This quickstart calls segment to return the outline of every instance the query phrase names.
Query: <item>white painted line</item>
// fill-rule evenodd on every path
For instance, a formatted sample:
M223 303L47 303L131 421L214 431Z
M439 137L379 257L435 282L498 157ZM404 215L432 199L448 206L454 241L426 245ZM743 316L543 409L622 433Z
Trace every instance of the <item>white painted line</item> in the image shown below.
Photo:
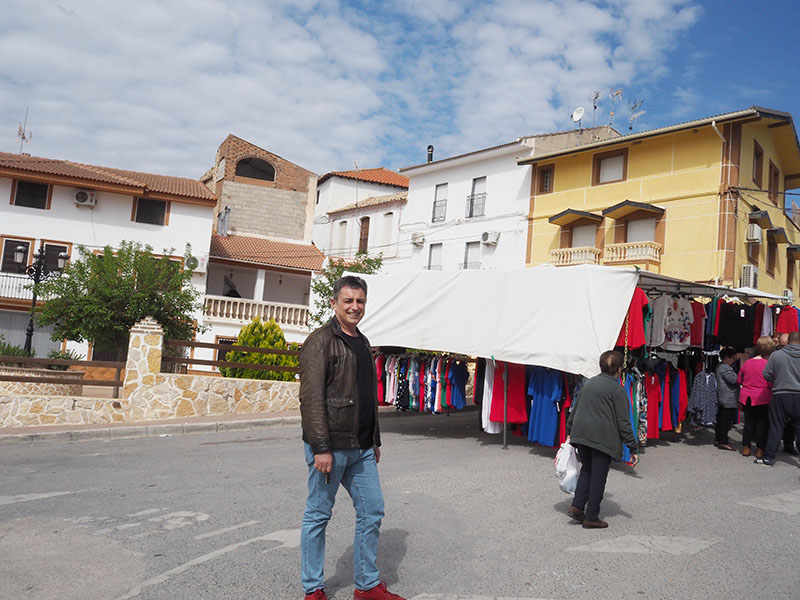
M703 540L695 538L676 536L662 536L629 535L596 542L588 545L569 548L569 551L634 554L694 555L723 540L720 539Z
M24 494L8 496L0 496L0 505L7 505L11 504L55 497L85 492L89 490L76 490L74 491L63 491L47 493L31 494Z
M281 545L264 551L265 553L276 549L285 547L290 548L296 548L300 546L300 541L301 529L293 529L291 530L282 530L274 532L267 537L268 539L281 542Z
M260 520L252 520L236 525L195 536L193 539L198 540L205 539L223 534L240 529L241 528L253 525L260 523Z
M422 594L409 599L412 600L547 600L542 598L530 598L514 597L500 596L502 597L479 595L467 595L445 594Z
M163 529L170 530L180 528L191 524L205 521L210 518L208 514L204 513L198 513L190 511L177 511L162 516L149 518L149 521L156 522L165 522Z
M800 490L782 493L769 496L754 498L750 500L737 502L737 504L753 507L765 510L795 516L800 514Z
M145 516L145 515L157 513L168 509L168 507L166 507L162 509L149 509L138 512L137 513L129 514L128 517L134 517Z
M279 531L273 533L253 538L229 545L207 554L203 555L165 572L134 587L126 594L117 598L116 600L127 600L139 595L144 588L166 582L170 576L182 573L193 566L199 565L239 549L240 548L257 542L274 540L288 537L288 531ZM291 530L297 532L297 537L299 541L299 530Z

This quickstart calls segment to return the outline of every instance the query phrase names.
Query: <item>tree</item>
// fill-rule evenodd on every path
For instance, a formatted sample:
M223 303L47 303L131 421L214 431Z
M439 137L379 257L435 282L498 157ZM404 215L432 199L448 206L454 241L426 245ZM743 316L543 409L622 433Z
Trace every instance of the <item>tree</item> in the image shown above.
M161 258L153 257L151 246L124 240L116 250L107 245L101 253L95 253L80 245L78 249L80 257L71 261L60 276L52 277L38 285L38 293L46 302L36 318L40 326L54 325L53 340L90 341L97 348L116 353L118 360L126 355L129 329L146 315L155 318L162 327L167 338L191 340L195 331L194 315L202 308L202 293L191 284L191 271L181 269L181 264L166 257L174 251L166 248ZM185 257L191 249L187 246Z
M237 341L237 345L263 348L282 349L287 349L287 343L280 327L273 318L265 322L256 316L252 322L240 330ZM294 355L256 353L258 352L231 351L226 354L225 361L254 364L288 366L299 366L299 357ZM224 367L219 368L224 377L290 381L296 379L293 371L272 371ZM289 349L297 349L297 344L291 344Z
M311 286L314 299L314 306L309 315L309 324L313 327L318 327L327 322L333 314L329 299L333 297L333 288L335 283L342 275L346 271L357 273L372 274L378 272L382 265L382 256L370 257L365 253L359 252L352 261L341 259L332 258L319 274L313 278Z

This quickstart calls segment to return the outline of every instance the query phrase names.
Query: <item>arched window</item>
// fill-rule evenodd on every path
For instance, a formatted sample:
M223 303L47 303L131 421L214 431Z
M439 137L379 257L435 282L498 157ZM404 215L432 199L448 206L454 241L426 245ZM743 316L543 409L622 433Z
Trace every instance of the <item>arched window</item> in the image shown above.
M338 238L338 247L333 249L333 254L340 256L345 256L347 247L347 221L342 221L339 223Z
M370 218L368 217L363 217L360 222L360 230L358 251L361 253L366 253L368 249L369 230Z
M235 175L238 176L268 181L275 181L275 168L268 162L262 159L253 157L240 159L236 165Z

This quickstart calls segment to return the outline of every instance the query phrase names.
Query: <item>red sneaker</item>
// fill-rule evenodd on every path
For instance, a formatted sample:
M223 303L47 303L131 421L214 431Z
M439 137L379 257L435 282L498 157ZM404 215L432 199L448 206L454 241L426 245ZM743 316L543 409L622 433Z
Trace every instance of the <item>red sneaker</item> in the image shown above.
M319 589L305 595L305 600L328 600L324 589Z
M363 591L356 589L354 591L354 600L406 600L398 595L388 591L384 582L380 582L378 585L368 590Z

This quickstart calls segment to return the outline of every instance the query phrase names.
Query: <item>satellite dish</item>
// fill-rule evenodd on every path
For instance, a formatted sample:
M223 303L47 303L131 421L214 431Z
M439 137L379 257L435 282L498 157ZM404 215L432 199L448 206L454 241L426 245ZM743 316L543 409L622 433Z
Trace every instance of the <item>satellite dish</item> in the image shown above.
M585 112L583 107L577 107L573 112L571 116L572 120L577 123L581 120Z

